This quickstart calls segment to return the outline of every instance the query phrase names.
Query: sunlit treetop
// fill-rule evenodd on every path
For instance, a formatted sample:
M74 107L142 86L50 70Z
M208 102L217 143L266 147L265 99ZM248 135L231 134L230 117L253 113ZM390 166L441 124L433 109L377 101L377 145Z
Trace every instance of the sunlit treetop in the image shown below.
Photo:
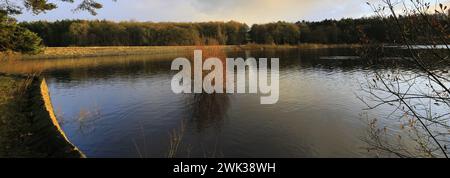
M8 14L21 14L23 11L25 9L32 12L33 14L37 14L44 13L53 9L57 8L57 4L47 1L49 0L0 0L0 11L6 12ZM102 8L102 4L97 2L97 0L58 0L62 2L73 3L78 3L77 7L72 10L77 11L88 11L93 15L97 15L96 10ZM112 0L115 1L117 0Z

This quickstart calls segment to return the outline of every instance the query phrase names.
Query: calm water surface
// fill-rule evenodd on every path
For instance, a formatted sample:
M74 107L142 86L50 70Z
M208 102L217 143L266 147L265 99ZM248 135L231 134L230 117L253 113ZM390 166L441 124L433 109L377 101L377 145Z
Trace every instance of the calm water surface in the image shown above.
M108 59L89 59L89 65L80 64L68 65L59 64L51 66L44 72L50 89L52 101L63 128L70 140L76 145L89 157L167 157L173 132L182 133L182 140L177 152L176 157L368 157L373 156L363 148L367 145L362 140L368 128L363 116L365 106L356 96L365 94L358 90L366 75L371 75L375 67L370 66L355 56L352 50L297 50L238 52L226 54L230 57L280 57L280 101L273 105L260 105L260 95L254 94L215 95L197 94L174 94L171 90L170 81L175 72L169 70L173 57L152 57L148 56L126 57L112 57ZM381 116L391 111L386 108L369 111L371 117ZM76 64L76 58L69 61ZM405 71L412 70L404 67Z

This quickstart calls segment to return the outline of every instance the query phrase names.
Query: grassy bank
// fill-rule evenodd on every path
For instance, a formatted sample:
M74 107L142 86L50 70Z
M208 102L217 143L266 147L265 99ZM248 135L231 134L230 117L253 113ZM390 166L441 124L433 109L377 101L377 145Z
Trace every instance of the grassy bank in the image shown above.
M187 52L191 52L195 49L199 49L199 46L110 46L106 47L47 47L40 53L35 55L31 55L9 54L10 58L31 59L43 59L66 58L97 57L110 56L140 55L153 55L184 54ZM216 46L201 46L201 49L207 50L210 49L215 49L219 48L226 51L247 50L259 50L282 49L314 49L337 48L350 48L359 47L358 45L350 44L311 44L289 45L265 45L250 44L246 45L238 45ZM4 56L6 54L0 54Z
M192 46L134 46L136 47L128 46L110 46L108 47L49 47L44 49L42 53L35 55L21 55L20 58L25 59L43 59L66 58L71 58L94 57L115 56L138 55L165 55L174 54L172 55L180 54L184 54L188 52L192 51L198 47ZM225 50L238 50L237 46L221 46L219 47ZM217 46L208 46L204 49L217 48Z
M251 44L247 44L249 45L244 45L238 46L242 49L249 50L262 50L281 49L322 49L341 48L357 48L361 46L357 44L309 44L289 45L267 45Z
M52 110L51 104L46 87L45 81L39 79L35 77L26 77L0 74L0 157L73 157L78 158L83 156L67 139L61 131Z

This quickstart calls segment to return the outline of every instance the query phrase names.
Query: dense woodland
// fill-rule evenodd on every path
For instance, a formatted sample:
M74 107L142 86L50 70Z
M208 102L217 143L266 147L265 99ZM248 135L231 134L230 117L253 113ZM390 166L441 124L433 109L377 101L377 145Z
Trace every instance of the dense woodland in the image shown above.
M36 22L23 22L19 25L24 27L38 34L43 40L45 45L50 46L151 46L178 45L233 45L250 43L263 44L289 44L293 45L303 43L359 43L358 28L363 28L373 37L380 40L384 39L383 28L381 21L376 19L344 19L339 21L333 20L326 20L319 22L300 22L294 23L280 22L264 24L256 24L249 28L246 24L232 21L228 22L182 23L163 23L141 22L114 22L102 20L89 21L83 20L65 20L53 22L38 21Z
M204 44L206 45L243 44L247 42L247 33L249 29L247 25L233 21L229 22L189 23L162 23L140 22L114 22L102 20L89 21L81 20L62 20L64 21L46 22L41 21L28 23L28 22L21 23L20 25L27 28L36 33L44 40L45 45L52 46L154 46L177 45L199 45Z
M295 23L280 22L264 24L256 24L249 28L246 24L232 21L228 22L181 23L125 22L114 22L102 20L89 21L83 20L65 20L53 22L38 21L36 22L23 22L18 24L36 33L42 38L45 45L50 46L154 46L177 45L234 45L250 43L263 44L285 44L318 43L329 44L352 43L359 43L362 33L370 39L377 42L394 42L399 35L395 27L389 27L385 24L393 24L378 18L361 18L357 19L325 20L318 22L309 22L303 21Z
M243 23L233 21L227 22L179 23L128 22L114 22L103 20L96 20L92 21L82 20L65 20L53 22L40 21L34 22L24 22L17 24L20 26L38 34L43 40L44 45L49 46L154 46L177 45L235 45L251 43L260 44L287 44L294 45L304 43L320 43L324 44L359 43L362 36L374 42L391 43L400 40L399 29L395 26L389 26L386 24L396 24L391 22L385 22L391 19L369 18L361 18L359 19L325 20L318 22L311 22L303 21L295 23L279 22L264 24L256 24L250 27ZM415 32L413 28L407 27L412 30L408 33L418 44L423 36L416 34L425 34L422 32ZM433 17L438 20L440 24L448 24L448 17ZM409 17L400 20L409 21L414 20L414 17ZM434 32L424 32L431 35ZM416 25L415 23L404 23Z

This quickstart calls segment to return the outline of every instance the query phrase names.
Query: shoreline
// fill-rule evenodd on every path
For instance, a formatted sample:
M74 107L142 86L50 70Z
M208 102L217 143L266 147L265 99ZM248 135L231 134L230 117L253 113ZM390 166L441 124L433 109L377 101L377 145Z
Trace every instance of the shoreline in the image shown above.
M2 90L1 97L0 110L2 113L1 121L5 124L2 125L0 136L0 142L2 146L0 149L0 157L16 157L47 158L85 158L85 155L67 139L59 124L53 111L49 93L45 79L37 77L28 77L17 75L0 74L0 89Z
M52 132L56 132L55 136L58 142L61 142L61 155L59 156L63 156L67 154L68 157L72 157L72 156L80 158L86 158L86 156L71 142L70 141L61 127L54 112L53 105L51 101L50 94L45 78L40 78L39 80L38 78L40 84L39 85L40 93L36 96L38 101L37 100L36 104L40 105L40 102L43 102L44 108L40 109L41 110L45 109L48 112L44 113L44 114L50 118L51 122L51 123L48 129L53 130ZM40 108L43 106L39 106ZM40 121L43 122L45 121Z
M357 48L362 45L356 44L310 44L288 45L270 45L250 44L245 45L231 45L209 46L112 46L90 47L45 47L41 53L33 55L27 54L20 54L12 53L10 54L0 53L0 59L4 58L21 59L25 60L34 59L54 59L67 58L100 57L117 56L140 55L150 55L173 54L184 54L195 49L201 48L205 50L212 49L221 49L227 51L254 50L267 50L298 49L320 49L343 48Z

